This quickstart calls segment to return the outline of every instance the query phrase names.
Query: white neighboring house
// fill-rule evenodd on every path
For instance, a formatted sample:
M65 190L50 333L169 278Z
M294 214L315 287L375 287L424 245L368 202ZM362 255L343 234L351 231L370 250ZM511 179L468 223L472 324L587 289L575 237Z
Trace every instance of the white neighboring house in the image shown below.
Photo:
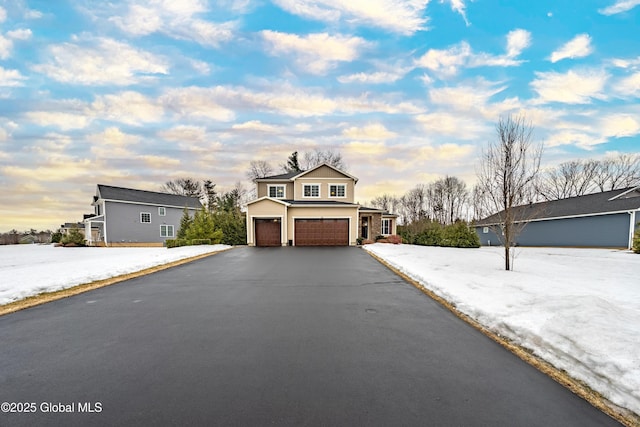
M86 244L98 246L163 246L166 240L175 238L185 206L189 211L192 217L202 206L198 198L165 193L118 187L98 184L93 201L94 215L84 219ZM93 234L90 230L97 228L98 232Z

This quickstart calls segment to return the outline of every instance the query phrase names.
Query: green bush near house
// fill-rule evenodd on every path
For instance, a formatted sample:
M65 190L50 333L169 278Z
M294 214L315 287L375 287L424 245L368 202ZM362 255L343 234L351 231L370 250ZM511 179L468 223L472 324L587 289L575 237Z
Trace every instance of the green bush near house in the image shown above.
M467 225L469 224L462 221L458 221L445 227L443 231L441 246L465 248L478 248L481 246L479 237L475 231Z
M212 243L211 240L212 239L194 239L191 241L191 245L209 245Z
M63 246L85 246L85 237L83 233L77 228L71 228L66 235L61 237L60 242Z

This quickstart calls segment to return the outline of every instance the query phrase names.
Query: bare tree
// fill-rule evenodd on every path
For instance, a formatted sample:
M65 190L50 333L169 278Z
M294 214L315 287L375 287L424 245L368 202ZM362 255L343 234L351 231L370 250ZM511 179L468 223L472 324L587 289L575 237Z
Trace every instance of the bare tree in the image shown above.
M313 152L305 152L303 155L302 166L305 171L323 163L326 163L340 170L345 171L347 167L340 152L334 151L330 149L322 150L315 149Z
M166 182L161 188L161 191L174 194L200 198L203 194L203 190L200 182L199 181L189 177L184 178L178 178L174 180Z
M403 218L403 222L406 224L413 222L418 221L427 217L427 210L425 207L425 202L427 199L427 187L422 184L418 184L417 186L410 190L399 199L400 210L400 214Z
M532 141L533 127L527 122L523 116L501 118L496 126L497 140L489 144L482 154L482 163L478 172L478 181L479 189L485 196L490 211L496 212L498 226L494 227L494 231L504 246L505 270L511 270L512 258L511 246L515 244L516 238L527 223L526 218L516 218L514 214L514 208L529 201L540 166L542 151L542 145L534 145Z
M445 176L445 178L441 178L429 185L427 192L428 195L427 206L431 208L432 217L442 224L453 224L455 220L460 218L468 199L468 193L465 183L456 177Z
M633 186L640 185L640 155L636 154L623 154L615 158L603 160L599 162L595 177L595 181L597 188L601 191L605 191L619 189Z
M375 198L371 201L371 205L376 208L382 209L388 212L392 212L392 213L396 212L399 203L399 199L395 195L387 194L386 193L382 195Z
M269 176L273 174L273 169L269 163L263 160L259 160L257 161L251 161L249 170L246 173L247 178L252 181Z
M571 161L563 163L554 168L548 169L542 174L537 185L537 193L544 199L548 201L584 195L593 192L596 186L594 181L599 165L597 161L590 160L588 161Z
M299 160L299 156L298 151L294 151L287 159L287 161L285 164L281 164L281 167L284 172L300 172L303 170L300 165Z

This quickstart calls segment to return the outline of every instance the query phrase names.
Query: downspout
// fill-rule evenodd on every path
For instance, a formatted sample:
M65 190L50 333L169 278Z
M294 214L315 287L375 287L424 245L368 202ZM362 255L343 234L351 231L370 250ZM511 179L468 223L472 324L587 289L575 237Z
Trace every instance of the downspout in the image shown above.
M629 211L630 217L629 239L628 244L628 248L630 251L633 247L633 240L635 232L636 216L636 211Z
M105 247L107 247L109 246L108 242L107 223L107 203L105 200L104 205L104 210L103 214L104 220L104 235Z
M288 212L288 205L285 204L284 208L284 217L282 221L283 222L282 227L281 244L284 243L284 246L288 246L288 221L289 217ZM284 242L282 242L282 237L284 237Z

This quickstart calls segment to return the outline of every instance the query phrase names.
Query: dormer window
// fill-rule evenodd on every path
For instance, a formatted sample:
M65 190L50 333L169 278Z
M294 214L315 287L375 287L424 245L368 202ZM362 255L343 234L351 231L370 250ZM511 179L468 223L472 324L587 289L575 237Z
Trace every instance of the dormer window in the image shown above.
M272 185L268 186L268 193L269 197L282 199L286 197L286 194L285 185Z
M342 198L346 197L346 185L344 184L330 184L329 187L329 197L336 198Z
M315 198L319 198L320 196L320 185L318 184L304 184L303 187L303 197Z

